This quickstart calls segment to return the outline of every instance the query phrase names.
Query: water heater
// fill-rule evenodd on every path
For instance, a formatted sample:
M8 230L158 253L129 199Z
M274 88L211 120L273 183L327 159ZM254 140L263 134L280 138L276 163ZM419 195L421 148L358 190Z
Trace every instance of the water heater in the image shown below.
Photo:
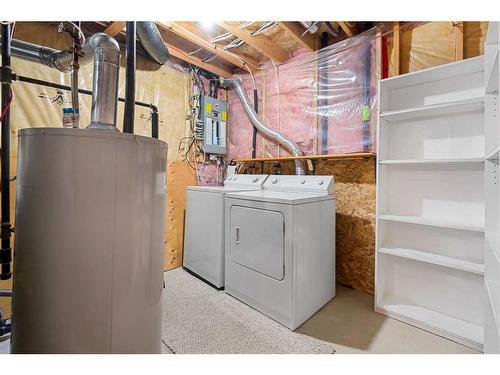
M161 346L161 318L163 278L163 259L167 145L160 140L120 132L90 129L36 128L20 130L19 135L15 235L15 245L11 352L16 353L159 353Z

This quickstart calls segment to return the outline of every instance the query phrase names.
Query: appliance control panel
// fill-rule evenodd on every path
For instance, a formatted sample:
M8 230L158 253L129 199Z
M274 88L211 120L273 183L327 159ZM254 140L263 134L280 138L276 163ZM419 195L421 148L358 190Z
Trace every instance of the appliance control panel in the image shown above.
M268 175L240 174L235 174L228 176L224 182L224 187L261 187L267 179Z
M334 195L334 176L312 176L308 175L304 176L292 175L270 175L264 184L264 189L287 192L312 192L327 195Z

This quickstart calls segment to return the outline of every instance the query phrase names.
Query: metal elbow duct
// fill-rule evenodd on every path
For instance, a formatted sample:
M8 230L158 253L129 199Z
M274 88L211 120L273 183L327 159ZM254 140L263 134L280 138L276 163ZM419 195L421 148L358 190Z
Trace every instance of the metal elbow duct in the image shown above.
M88 49L93 52L93 80L92 95L91 120L89 128L95 128L117 130L116 126L118 94L119 72L120 49L116 40L104 33L97 33L88 38L84 50Z
M302 156L303 154L298 145L293 141L276 131L270 128L258 115L255 111L248 97L245 92L240 79L235 79L231 80L224 80L223 86L235 90L236 94L253 126L266 137L271 139L277 142L289 151L294 156ZM295 160L295 169L296 175L305 175L304 160Z
M165 64L169 56L169 54L161 35L155 23L156 22L151 22L136 22L136 32L138 38L145 50L151 58L161 65Z

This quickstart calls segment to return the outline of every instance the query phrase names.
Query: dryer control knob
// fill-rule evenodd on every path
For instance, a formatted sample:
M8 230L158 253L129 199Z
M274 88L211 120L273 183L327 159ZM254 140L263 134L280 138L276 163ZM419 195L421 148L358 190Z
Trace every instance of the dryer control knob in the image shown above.
M300 184L301 182L301 184L305 184L306 181L305 180L301 180Z
M258 178L255 178L251 181L255 183L258 182Z
M276 184L278 181L278 180L276 177L272 182L272 184Z
M323 185L324 183L322 180L318 182L318 185Z

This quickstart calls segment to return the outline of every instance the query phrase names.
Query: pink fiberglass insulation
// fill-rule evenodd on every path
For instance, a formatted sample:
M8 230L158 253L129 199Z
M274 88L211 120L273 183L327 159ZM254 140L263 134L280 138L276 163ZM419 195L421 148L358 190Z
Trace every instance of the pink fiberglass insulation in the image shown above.
M289 61L280 65L269 65L254 75L259 96L258 110L259 114L269 126L295 141L306 155L321 154L337 154L374 151L376 122L376 94L378 73L377 69L376 46L377 29L375 28L357 36L340 42L313 53L300 51ZM253 128L236 96L229 91L228 160L251 157ZM274 143L257 134L256 157L287 156L288 152ZM240 74L245 90L250 98L253 99L253 84L249 74Z

